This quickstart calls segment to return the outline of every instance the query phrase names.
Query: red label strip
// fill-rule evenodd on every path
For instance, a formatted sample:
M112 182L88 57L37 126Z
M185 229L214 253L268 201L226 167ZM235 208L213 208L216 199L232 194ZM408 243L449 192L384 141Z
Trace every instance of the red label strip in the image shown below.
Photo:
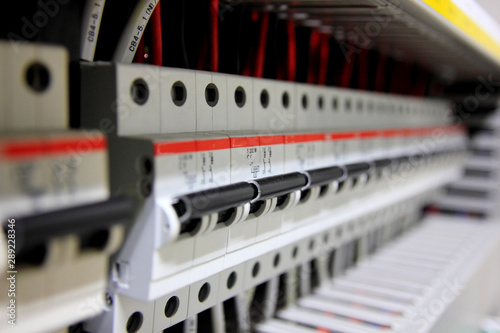
M68 138L59 139L35 139L23 141L8 141L0 143L2 156L7 159L32 158L43 156L55 155L80 154L85 154L105 150L107 147L107 140L103 137L98 138L86 139L81 138L75 139Z
M392 129L370 130L341 132L319 133L307 133L303 134L256 136L240 137L234 137L227 139L220 139L191 141L175 142L155 143L155 155L187 153L234 148L240 148L284 144L293 144L320 141L350 140L358 138L363 139L367 139L379 137L402 137L431 135L438 130L447 133L460 133L464 131L462 126L451 125L449 126L441 126L417 128Z

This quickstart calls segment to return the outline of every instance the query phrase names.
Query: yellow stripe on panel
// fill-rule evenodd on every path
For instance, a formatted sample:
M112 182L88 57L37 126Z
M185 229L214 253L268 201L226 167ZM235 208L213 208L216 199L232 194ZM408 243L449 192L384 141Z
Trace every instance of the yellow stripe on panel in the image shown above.
M498 61L500 61L500 44L486 31L479 26L470 16L465 13L451 0L421 0L427 4L466 35L474 40L493 58Z

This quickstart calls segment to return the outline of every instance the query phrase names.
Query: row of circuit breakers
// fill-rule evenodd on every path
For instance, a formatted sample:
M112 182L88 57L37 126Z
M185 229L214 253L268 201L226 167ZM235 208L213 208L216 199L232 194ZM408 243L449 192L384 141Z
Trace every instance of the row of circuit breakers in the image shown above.
M81 64L81 129L68 128L68 57L63 49L40 45L17 45L15 51L8 43L0 45L0 62L3 66L0 84L0 213L3 223L0 251L2 303L7 315L0 323L1 332L289 332L428 332L447 307L424 315L415 310L431 306L436 293L447 287L449 303L459 295L455 273L467 271L471 277L478 268L470 267L470 256L485 256L500 239L497 225L456 222L453 217L433 216L421 225L421 208L432 203L446 210L457 206L442 187L461 176L468 148L465 127L452 123L451 106L447 101L406 97L173 68L96 62ZM411 228L416 228L375 253L368 262L360 260ZM478 180L491 186L496 177Z

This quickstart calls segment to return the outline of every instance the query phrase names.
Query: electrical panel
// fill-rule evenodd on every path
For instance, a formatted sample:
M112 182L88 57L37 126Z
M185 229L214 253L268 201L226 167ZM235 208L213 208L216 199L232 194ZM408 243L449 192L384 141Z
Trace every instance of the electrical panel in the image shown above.
M0 326L2 332L140 333L218 332L470 332L494 330L499 314L500 234L498 200L499 136L500 28L476 2L371 0L336 1L185 0L177 2L96 0L78 3L48 2L29 4L7 22L12 24L0 42L0 269L0 301L6 312Z

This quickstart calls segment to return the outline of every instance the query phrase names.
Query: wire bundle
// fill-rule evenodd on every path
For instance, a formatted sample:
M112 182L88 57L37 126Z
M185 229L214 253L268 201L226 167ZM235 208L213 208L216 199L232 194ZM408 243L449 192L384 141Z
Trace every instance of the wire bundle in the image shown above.
M112 48L110 57L97 57L101 60L128 63L132 62L153 64L159 66L188 68L233 74L323 85L329 85L382 92L393 92L423 97L430 92L438 95L444 86L428 71L414 64L401 62L390 57L386 52L356 45L351 37L340 40L333 37L333 30L319 26L306 27L292 15L272 11L272 7L250 5L243 2L225 2L218 0L184 0L172 3L164 3L164 8L160 7L160 0L123 0L128 2L128 8L120 12L129 14L123 27L112 27L119 32L98 46ZM125 6L113 0L88 1L83 17L82 54L81 59L93 62L101 17L111 16L112 10L103 11L104 5L114 6L113 11ZM169 45L169 53L163 52L163 44ZM115 47L109 42L119 40ZM89 33L89 24L95 32ZM108 31L112 23L106 23Z

